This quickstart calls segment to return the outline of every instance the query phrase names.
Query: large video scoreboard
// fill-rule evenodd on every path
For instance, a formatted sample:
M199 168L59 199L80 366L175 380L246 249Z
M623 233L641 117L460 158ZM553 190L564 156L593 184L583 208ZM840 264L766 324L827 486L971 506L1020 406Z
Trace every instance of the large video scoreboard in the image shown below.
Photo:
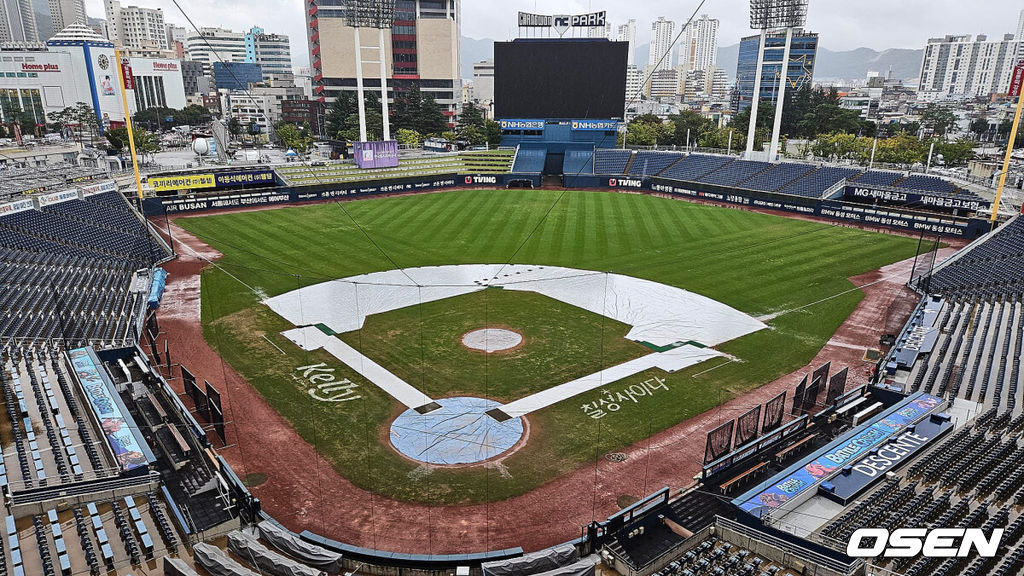
M500 119L521 118L571 119L620 119L624 116L628 43L608 41L604 39L519 39L514 41L495 43L495 116Z

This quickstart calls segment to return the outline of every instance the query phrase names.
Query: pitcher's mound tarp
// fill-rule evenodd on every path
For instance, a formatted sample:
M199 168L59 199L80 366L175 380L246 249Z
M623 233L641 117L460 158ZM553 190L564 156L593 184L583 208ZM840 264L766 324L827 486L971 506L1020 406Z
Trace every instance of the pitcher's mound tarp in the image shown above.
M193 546L193 555L196 563L212 576L257 576L255 573L245 568L225 555L217 548L211 545L200 543Z
M263 572L276 576L326 576L325 572L296 562L268 549L254 537L239 531L234 531L228 535L228 549L238 557L246 559Z
M570 565L580 559L574 545L567 544L527 554L514 558L484 563L480 565L484 576L526 576L554 570Z
M275 548L299 560L308 566L312 566L333 574L337 574L343 571L341 554L336 553L302 540L296 535L272 522L265 520L258 525L261 538L269 543Z

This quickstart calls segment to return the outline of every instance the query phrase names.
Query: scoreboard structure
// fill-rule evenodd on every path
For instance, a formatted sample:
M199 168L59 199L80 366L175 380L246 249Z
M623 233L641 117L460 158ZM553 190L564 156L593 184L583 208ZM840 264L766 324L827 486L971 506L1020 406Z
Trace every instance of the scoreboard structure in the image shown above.
M521 38L513 41L495 43L495 116L502 126L502 145L547 150L546 173L555 173L567 150L590 150L616 147L619 125L625 114L626 78L629 43L613 42L603 38Z

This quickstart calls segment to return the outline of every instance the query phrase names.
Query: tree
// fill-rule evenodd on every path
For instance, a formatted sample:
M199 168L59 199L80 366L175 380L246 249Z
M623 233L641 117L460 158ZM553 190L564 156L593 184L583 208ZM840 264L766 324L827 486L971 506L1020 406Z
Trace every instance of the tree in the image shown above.
M482 110L472 103L467 103L463 108L459 118L459 128L470 126L480 129L484 129L485 119Z
M355 93L346 91L340 93L330 105L327 110L325 117L325 127L328 138L333 139L341 138L340 133L348 128L349 118L354 114L358 113L357 101Z
M156 153L161 149L160 144L156 136L151 132L143 128L133 125L132 135L134 139L136 151L142 158L144 163L146 155ZM108 148L119 153L124 153L130 144L127 127L123 126L105 131L104 135L108 143Z
M232 138L236 138L242 134L243 130L240 120L236 117L231 117L227 123L227 127Z
M93 108L89 105L83 102L78 102L73 106L67 107L56 113L50 115L50 121L62 130L66 128L72 130L77 136L78 141L81 142L83 134L88 134L90 143L92 143L94 134L98 133L99 125L99 121Z
M925 162L928 150L921 141L906 132L901 132L895 136L885 139L879 140L876 152L876 162L903 165L911 165Z
M404 128L400 128L395 133L396 139L398 143L405 146L418 147L422 142L423 138L417 131Z
M501 128L500 123L489 119L485 121L484 130L488 147L498 147L501 142Z
M979 118L970 123L969 131L976 136L980 140L989 130L989 122L987 118Z
M411 129L425 136L437 136L448 130L448 121L433 97L422 93L418 86L414 86L408 90L396 96L391 111L392 124L394 127Z
M676 115L669 116L669 122L673 125L674 144L680 146L684 146L698 142L703 134L711 131L715 129L715 125L713 121L696 112L685 110ZM686 140L689 135L689 141Z
M954 142L935 141L935 154L942 156L944 163L948 166L956 166L965 165L975 156L974 149L976 143L969 138L962 138Z
M308 128L304 127L301 129L294 124L282 121L275 124L275 132L276 136L283 146L293 150L301 156L305 156L313 148L313 139L309 132Z
M770 136L773 126L775 108L771 102L761 101L758 108L757 124L755 131L754 149L758 150L762 149L764 144ZM735 115L729 125L738 134L742 134L745 148L751 115L751 108L747 108Z
M947 108L931 103L922 114L921 124L925 129L930 131L935 135L944 138L955 129L957 122L957 116Z

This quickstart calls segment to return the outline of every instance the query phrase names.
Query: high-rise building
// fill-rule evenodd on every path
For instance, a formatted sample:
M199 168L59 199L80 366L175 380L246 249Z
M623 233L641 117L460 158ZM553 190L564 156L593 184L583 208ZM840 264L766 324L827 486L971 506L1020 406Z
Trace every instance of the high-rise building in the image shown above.
M50 15L53 25L53 29L55 33L64 29L73 24L87 24L87 15L84 0L48 0Z
M289 36L279 34L269 34L259 27L253 27L244 37L245 42L246 62L259 64L263 70L264 78L277 77L289 77L293 76Z
M680 91L680 76L677 69L670 69L668 70L656 70L651 77L650 84L650 97L652 100L665 101L677 101Z
M705 14L692 22L683 33L680 44L679 65L684 67L687 72L698 70L705 70L716 65L717 59L719 20L710 18Z
M1017 54L1015 60L1019 61L1024 59L1024 10L1021 10L1019 16L1017 31L1015 38L1017 45Z
M787 91L800 89L805 85L812 85L818 45L818 34L796 29L793 34L787 77L788 84ZM750 107L752 103L759 48L760 34L741 39L738 59L736 80L737 96L733 102L733 111L739 111ZM759 100L771 102L774 106L779 89L786 35L782 33L767 34Z
M1013 34L1008 34L999 40L989 40L984 34L972 39L971 35L949 36L929 39L922 61L918 93L932 99L975 97L1007 92L1011 79L1019 46Z
M264 81L274 77L279 79L293 76L289 37L285 35L266 33L262 27L254 27L244 33L218 28L204 27L186 37L185 46L189 59L203 63L205 69L208 74L212 71L212 65L217 62L240 63L260 64Z
M186 52L188 59L202 63L207 74L212 73L212 65L216 62L232 62L237 63L246 61L246 49L245 34L221 28L209 27L203 27L197 32L188 33L185 44Z
M617 30L616 41L629 43L629 51L627 63L628 66L635 66L636 36L637 32L635 19L630 19L627 23L620 25Z
M423 94L432 96L451 120L456 113L461 96L461 83L459 50L461 19L461 0L396 0L394 27L385 31L385 77L392 94L418 86ZM325 6L312 0L307 0L306 12L308 43L313 70L314 96L330 100L342 92L356 90L356 50L354 29L346 25L343 15L346 0L336 0ZM376 29L360 29L361 52L369 59L376 59L379 35ZM381 87L380 68L376 65L363 66L365 89L379 91Z
M611 39L612 31L612 26L610 22L607 22L604 27L596 26L587 28L586 36L590 38L604 38Z
M119 0L105 0L105 11L108 27L108 37L115 45L131 48L155 50L168 50L168 41L166 27L162 10L132 6L122 6Z
M641 89L643 89L641 73L637 66L633 65L628 65L626 75L626 90L625 101L628 103L641 100L646 96Z
M480 102L493 102L495 93L494 84L494 59L487 59L473 64L473 91L472 100Z
M0 42L40 42L33 6L31 0L0 0Z
M649 55L649 65L655 67L655 71L667 71L673 69L673 60L672 49L675 32L675 23L660 16L657 20L652 23L652 32Z
M179 60L184 58L185 52L185 44L187 36L187 31L185 27L168 24L166 26L168 45L169 49L175 52L176 56Z

